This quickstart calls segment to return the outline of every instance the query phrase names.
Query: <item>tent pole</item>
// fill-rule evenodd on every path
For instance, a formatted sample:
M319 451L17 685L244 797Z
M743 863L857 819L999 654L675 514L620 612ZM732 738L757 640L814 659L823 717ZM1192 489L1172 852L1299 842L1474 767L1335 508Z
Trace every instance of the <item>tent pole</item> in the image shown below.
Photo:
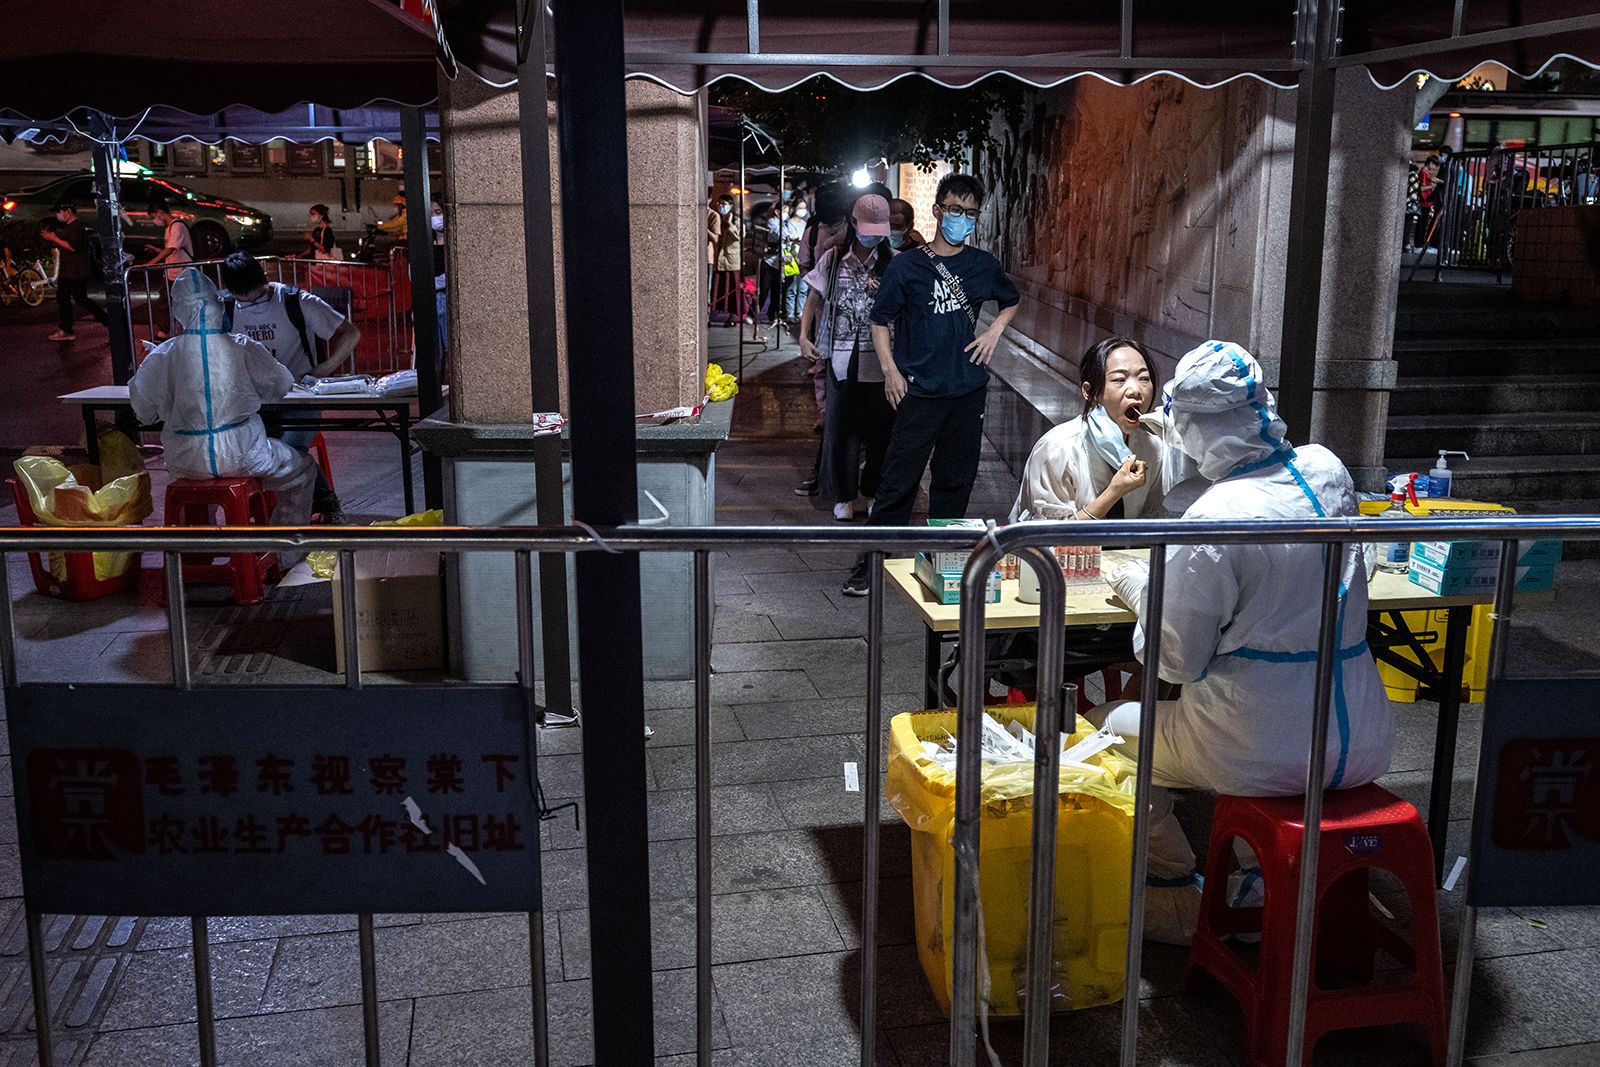
M573 516L603 530L636 521L638 492L631 273L617 279L617 250L630 249L626 107L622 0L557 0L554 21L566 330L570 391ZM587 714L582 719L590 930L595 1067L634 1067L654 1061L651 928L646 810L640 565L638 553L576 553L577 639L582 703L605 714Z
M518 91L532 410L537 414L560 410L554 230L547 105L546 8L543 2L526 3L519 28ZM563 725L572 722L573 706L566 555L561 553L541 553L538 558L544 691L542 725ZM562 443L559 434L534 438L535 507L539 526L560 526L566 523L562 469Z
M1278 408L1291 436L1306 443L1313 439L1312 419L1322 281L1336 71L1331 65L1337 4L1332 0L1300 0L1297 15L1296 55L1307 63L1298 78L1294 154L1287 248L1278 394Z
M405 202L414 341L420 410L423 417L431 416L441 405L438 368L440 346L434 281L428 155L424 110L420 107L406 105L400 109L403 167L406 186ZM430 509L443 507L442 474L439 457L425 453L423 459L425 506Z
M115 130L110 117L101 112L90 112L90 126L95 142L92 155L96 189L97 231L100 238L113 380L118 385L127 384L134 370L133 343L127 311L126 283L122 262L124 244Z

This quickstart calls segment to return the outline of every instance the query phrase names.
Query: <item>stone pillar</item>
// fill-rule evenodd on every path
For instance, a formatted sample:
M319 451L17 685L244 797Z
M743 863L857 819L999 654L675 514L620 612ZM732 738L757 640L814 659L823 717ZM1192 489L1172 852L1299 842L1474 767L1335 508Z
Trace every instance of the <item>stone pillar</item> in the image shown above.
M1389 391L1397 380L1393 351L1396 304L1401 261L1413 90L1378 90L1363 68L1346 68L1338 73L1330 164L1313 416L1310 432L1291 427L1291 440L1320 442L1340 456L1363 491L1381 490ZM1283 93L1270 123L1278 150L1268 155L1267 242L1261 264L1266 271L1255 326L1271 381L1276 384L1279 331L1281 327L1284 246L1292 168L1293 94Z
M531 414L517 95L466 77L440 81L450 313L450 408L453 421L475 424L525 422ZM625 250L618 250L616 275L591 280L594 285L632 285L634 296L636 403L643 412L697 403L703 395L704 339L703 256L705 150L701 102L648 81L628 82L631 275ZM561 234L559 172L553 99L547 116L552 166L551 202L557 234ZM561 353L562 395L567 396L569 372ZM556 252L558 276L562 257L558 240Z

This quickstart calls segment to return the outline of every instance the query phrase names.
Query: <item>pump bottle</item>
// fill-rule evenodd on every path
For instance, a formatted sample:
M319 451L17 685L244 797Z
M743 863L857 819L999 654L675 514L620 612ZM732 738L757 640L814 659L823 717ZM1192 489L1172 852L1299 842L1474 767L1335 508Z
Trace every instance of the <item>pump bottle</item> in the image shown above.
M1377 517L1381 519L1392 519L1405 520L1411 517L1406 507L1408 499L1413 504L1418 503L1414 488L1417 473L1396 476L1392 481L1390 506ZM1406 571L1409 566L1410 541L1385 542L1379 545L1378 569L1397 573Z
M1428 472L1429 497L1448 497L1452 495L1452 484L1453 476L1447 461L1447 455L1459 455L1465 460L1471 458L1466 452L1440 449L1438 453L1437 465Z

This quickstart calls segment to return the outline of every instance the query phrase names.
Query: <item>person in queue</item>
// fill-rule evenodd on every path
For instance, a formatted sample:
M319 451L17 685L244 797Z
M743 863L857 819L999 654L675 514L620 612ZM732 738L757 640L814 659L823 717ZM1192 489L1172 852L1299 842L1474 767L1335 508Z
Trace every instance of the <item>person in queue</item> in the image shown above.
M1019 491L1008 521L1160 517L1163 513L1163 476L1169 450L1155 429L1140 424L1141 417L1149 414L1161 389L1157 369L1149 353L1140 343L1123 337L1109 337L1087 349L1080 363L1080 386L1083 398L1083 413L1045 433L1034 446L1025 465Z
M248 252L234 252L225 259L220 274L228 292L223 302L232 329L261 344L296 380L329 376L352 359L361 335L358 328L319 296L287 285L268 281L260 263ZM341 503L318 467L313 511L329 525L341 525L344 518ZM312 429L284 431L275 427L269 432L297 451L307 453L318 431ZM320 410L301 412L307 419L320 417ZM319 359L319 344L325 347L326 357Z
M1155 940L1185 945L1193 934L1201 895L1194 854L1173 812L1169 788L1201 788L1246 797L1298 796L1305 790L1321 616L1318 596L1324 570L1321 544L1181 544L1167 547L1159 664L1162 681L1183 685L1179 699L1158 702L1154 725L1146 935ZM1184 519L1227 520L1356 517L1359 507L1352 477L1334 453L1318 445L1291 447L1256 359L1234 344L1212 340L1183 356L1167 389L1166 411L1175 437L1211 484L1184 513ZM1396 725L1367 642L1367 587L1362 545L1349 543L1342 552L1332 710L1328 729L1325 786L1333 790L1367 784L1389 771ZM1118 702L1091 709L1090 720L1122 736L1126 753L1137 753L1141 723L1138 703ZM1106 580L1137 616L1146 615L1147 565L1125 565ZM1134 653L1144 657L1143 621L1135 627Z
M743 228L737 213L734 197L729 194L721 194L714 203L714 230L710 230L713 277L710 315L713 320L719 313L723 319L721 326L736 327L741 317L739 284L742 253Z
M186 268L172 287L171 314L184 332L154 347L139 365L128 386L132 409L142 423L162 422L161 438L168 470L173 478L257 477L278 499L273 521L286 525L304 525L309 519L317 466L307 455L267 436L259 412L261 405L283 399L295 382L291 374L262 344L227 330L224 303L214 284L195 267Z
M58 309L58 329L46 338L51 341L70 342L76 340L73 304L86 311L102 326L108 326L108 315L103 306L89 297L88 286L92 271L87 227L77 214L76 204L63 200L54 207L51 220L41 230L42 238L57 248L59 257L56 286Z
M926 239L915 228L915 211L912 205L904 199L895 198L890 201L891 221L890 247L898 251L920 247L926 243Z
M877 490L894 415L883 391L883 376L873 352L869 317L879 282L894 255L887 245L890 224L888 200L870 193L857 199L842 244L825 250L806 280L810 292L802 315L800 346L807 358L817 365L827 390L820 479L834 502L833 517L840 522L853 520L858 496L866 496L869 509Z
M990 360L1021 299L1016 286L993 255L968 245L986 193L982 183L971 175L956 173L942 178L936 191L935 215L940 224L933 242L912 253L896 256L884 274L871 315L873 345L885 380L885 395L896 414L879 490L868 520L875 525L907 525L924 472L931 471L928 504L929 518L963 518L979 467ZM862 554L843 586L844 596L867 596L869 556ZM999 311L986 329L978 330L978 309L992 299Z
M339 261L344 258L337 245L336 237L330 219L330 210L327 205L318 203L311 206L307 212L312 226L306 234L307 246L298 258Z

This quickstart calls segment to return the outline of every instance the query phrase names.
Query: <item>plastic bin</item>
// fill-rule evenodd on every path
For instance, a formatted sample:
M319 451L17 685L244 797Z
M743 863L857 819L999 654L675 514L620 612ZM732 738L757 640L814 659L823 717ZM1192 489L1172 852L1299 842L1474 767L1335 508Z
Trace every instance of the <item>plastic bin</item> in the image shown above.
M1059 798L1054 939L1053 1011L1073 1010L1116 1002L1123 994L1132 845L1134 763L1112 750L1093 759L1099 771L1063 768ZM955 810L955 774L923 756L921 743L955 731L955 712L899 713L891 722L886 784L889 800L912 829L912 890L918 955L937 1002L949 1014L955 861L951 841ZM979 858L980 927L980 995L992 1017L1021 1016L1019 994L1025 987L1032 838L1032 763L984 767ZM991 707L985 712L1004 725L1016 720L1031 730L1036 708L1032 704ZM1073 742L1094 731L1087 721L1077 717Z

